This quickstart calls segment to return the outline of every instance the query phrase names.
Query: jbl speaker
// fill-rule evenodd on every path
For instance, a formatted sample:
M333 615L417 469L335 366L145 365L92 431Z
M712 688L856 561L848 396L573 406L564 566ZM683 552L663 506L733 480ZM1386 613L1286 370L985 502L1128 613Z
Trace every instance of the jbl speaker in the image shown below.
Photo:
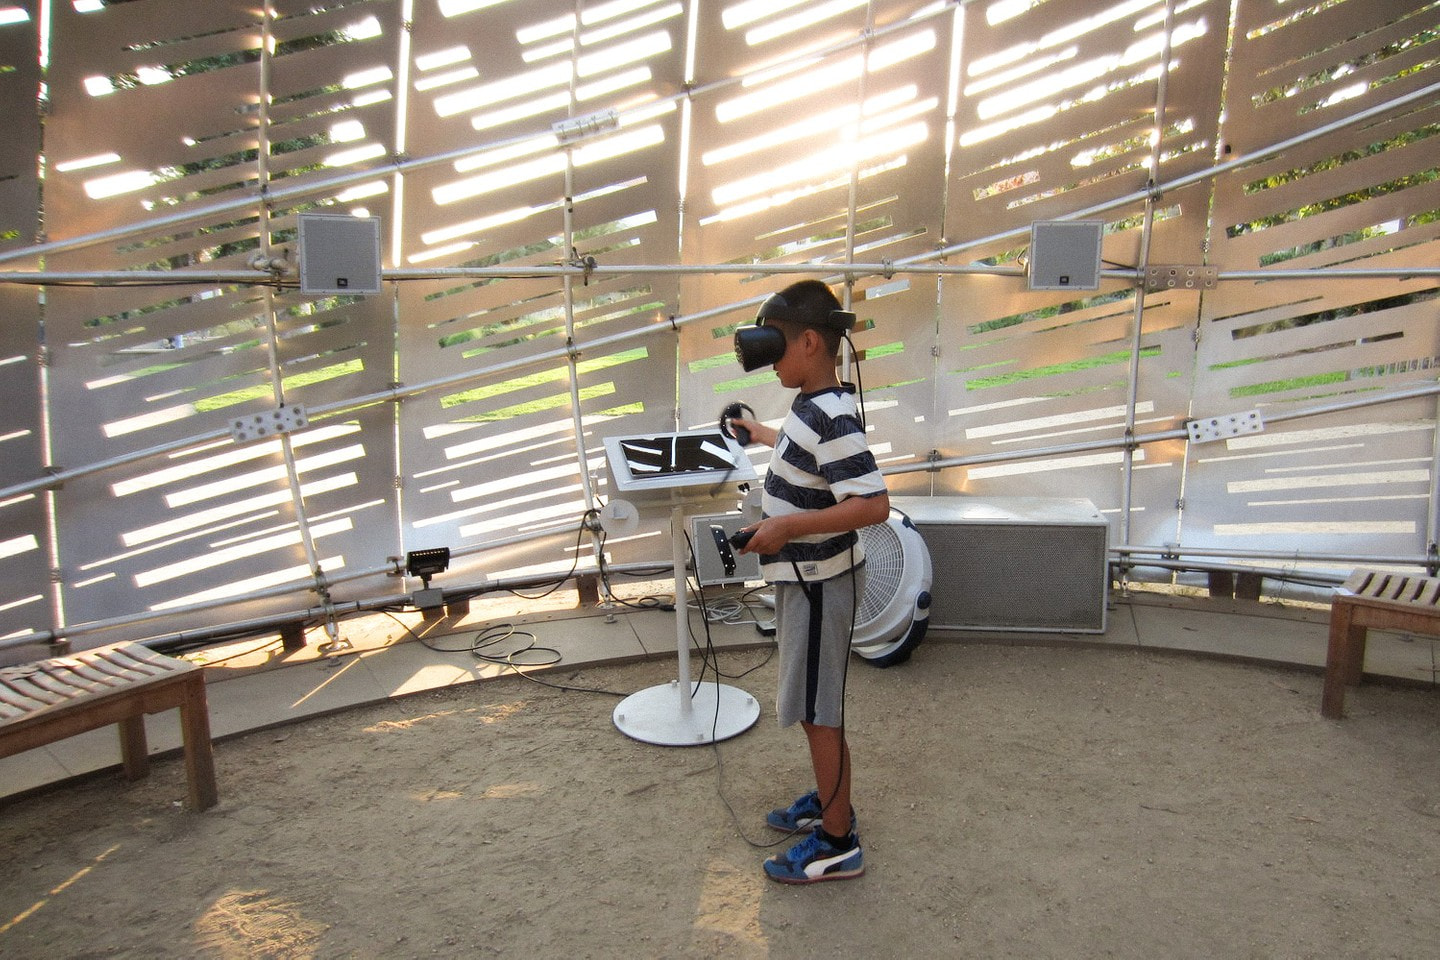
M892 497L892 505L910 518L930 551L933 571L930 629L989 631L1104 633L1109 583L1108 560L1109 523L1087 499L985 498L958 496L931 497Z
M1027 272L1027 288L1034 290L1074 289L1098 290L1100 278L1103 221L1084 220L1080 221L1036 221L1032 223Z
M379 218L363 218L344 215L304 213L299 215L298 246L301 291L306 294L345 294L358 295L379 293L381 286L381 243Z

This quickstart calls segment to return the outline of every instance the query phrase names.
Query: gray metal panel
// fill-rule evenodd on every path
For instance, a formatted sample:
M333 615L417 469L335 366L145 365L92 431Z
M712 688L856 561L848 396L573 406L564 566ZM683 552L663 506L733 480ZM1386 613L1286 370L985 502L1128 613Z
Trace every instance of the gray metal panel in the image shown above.
M41 140L40 112L35 101L41 78L36 50L39 26L37 18L38 3L32 0L6 5L27 12L29 20L0 26L0 115L5 116L5 135L0 144L0 252L22 247L34 240L37 232L39 201L36 160Z
M0 287L0 362L4 368L0 381L0 402L5 413L0 439L0 485L26 482L44 474L43 437L39 421L40 367L35 353L39 314L36 291L31 287L7 285ZM0 505L0 584L0 622L6 634L49 630L55 623L51 614L50 553L45 495L39 492L5 499Z

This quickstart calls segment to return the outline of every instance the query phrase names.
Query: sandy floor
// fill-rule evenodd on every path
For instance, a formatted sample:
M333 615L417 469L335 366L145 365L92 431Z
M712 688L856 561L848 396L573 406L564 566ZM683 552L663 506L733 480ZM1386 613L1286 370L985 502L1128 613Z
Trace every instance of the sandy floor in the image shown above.
M1318 675L1128 651L927 643L900 669L852 669L849 717L867 875L855 880L790 889L763 878L764 811L808 787L802 735L776 728L771 706L774 670L761 651L723 655L727 674L761 666L734 682L766 705L758 726L719 748L660 748L631 741L611 725L614 697L554 691L517 677L408 698L218 744L221 805L202 815L183 809L184 773L178 759L158 762L150 779L129 785L107 775L0 806L0 954L7 958L698 957L1435 957L1440 938L1440 701L1432 691L1366 686L1348 701L1352 717L1339 724L1320 719ZM629 692L674 676L671 660L548 675L562 682Z

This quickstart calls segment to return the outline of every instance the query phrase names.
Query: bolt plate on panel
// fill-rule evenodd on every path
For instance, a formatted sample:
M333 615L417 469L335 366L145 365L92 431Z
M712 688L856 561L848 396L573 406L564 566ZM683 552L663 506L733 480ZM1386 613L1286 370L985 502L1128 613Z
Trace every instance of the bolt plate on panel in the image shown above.
M1214 289L1218 281L1218 268L1213 266L1178 264L1180 265L1151 264L1147 267L1145 281L1145 292L1154 292L1172 289L1198 290L1203 289Z
M1263 431L1263 420L1258 409L1215 417L1203 417L1187 421L1186 426L1191 442L1208 442L1226 439L1246 433L1257 433Z
M304 407L298 404L292 404L271 411L232 419L230 423L231 437L237 442L242 442L303 429L309 424Z

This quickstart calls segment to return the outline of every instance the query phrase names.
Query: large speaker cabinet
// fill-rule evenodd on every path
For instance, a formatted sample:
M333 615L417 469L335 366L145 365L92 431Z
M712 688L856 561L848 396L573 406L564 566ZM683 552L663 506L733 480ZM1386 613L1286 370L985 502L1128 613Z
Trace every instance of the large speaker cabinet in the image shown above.
M1089 500L1037 498L978 498L962 496L891 497L892 505L910 517L930 551L933 571L930 629L1091 633L1105 632L1108 589L1108 523Z

